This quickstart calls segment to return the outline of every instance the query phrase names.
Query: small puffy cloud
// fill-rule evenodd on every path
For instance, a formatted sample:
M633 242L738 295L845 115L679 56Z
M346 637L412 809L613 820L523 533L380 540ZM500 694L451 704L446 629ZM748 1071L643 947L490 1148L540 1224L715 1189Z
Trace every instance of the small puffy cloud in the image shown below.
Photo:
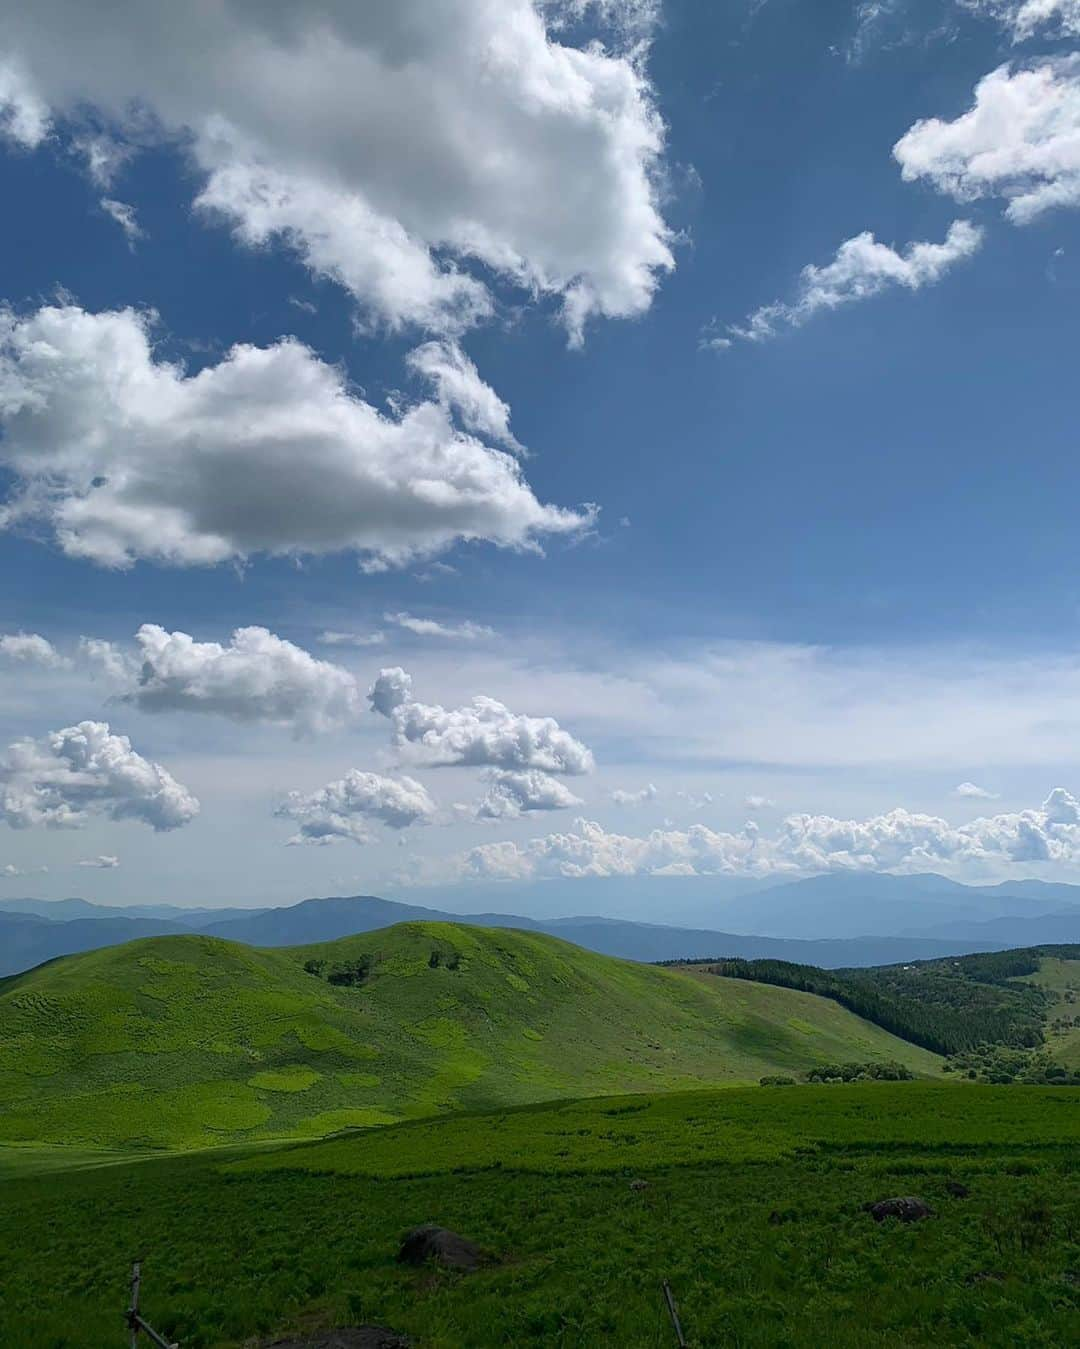
M373 820L398 831L418 823L430 823L435 813L435 804L422 784L407 776L393 777L351 769L344 777L310 794L292 792L275 813L277 817L297 822L300 828L288 843L324 845L342 840L363 843L371 841L364 825Z
M968 781L959 784L954 790L955 795L962 798L979 799L987 800L996 799L997 794Z
M799 327L818 314L875 296L887 289L898 286L913 291L938 282L955 264L972 257L982 244L983 230L965 220L953 221L943 243L919 242L910 245L902 252L878 241L869 230L843 242L832 261L825 266L807 265L802 271L798 293L793 301L768 304L751 314L744 325L730 325L727 331L731 337L759 343L775 337L782 327ZM709 349L724 350L729 343L710 336L702 340Z
M113 198L103 197L100 202L101 208L122 230L129 244L133 246L136 241L144 237L144 232L138 222L134 207L129 204Z
M714 804L714 797L712 793L705 791L699 794L680 789L675 792L676 798L685 803L692 810L701 810Z
M44 866L33 868L21 868L11 863L0 866L0 880L16 879L35 874L47 873L48 868Z
M377 630L364 633L330 630L323 630L318 637L319 644L334 646L370 647L382 645L386 642L386 633Z
M356 723L363 709L363 694L354 676L342 667L315 658L305 650L259 626L235 630L227 647L215 642L198 642L184 632L169 632L156 624L144 624L135 635L141 661L137 685L126 698L144 711L192 711L221 715L240 722L261 722L291 727L299 733L318 733Z
M492 773L488 790L477 808L476 814L479 819L514 819L525 813L553 811L580 806L583 802L557 779L536 769L515 772L499 771Z
M1009 31L1014 42L1026 41L1045 29L1052 36L1080 36L1080 0L960 0L964 7L974 12L997 20Z
M0 635L0 656L19 663L56 669L66 666L69 662L59 654L51 642L37 634L19 633Z
M205 218L223 221L244 245L288 247L315 274L348 289L367 321L394 328L413 323L445 335L459 332L496 309L490 281L559 303L563 324L575 342L591 317L630 317L647 311L661 275L673 266L669 231L661 215L663 128L643 59L658 6L645 0L399 0L391 4L203 4L160 7L141 0L116 0L107 25L87 24L85 0L6 7L0 108L8 133L33 146L46 135L50 108L59 123L89 115L116 138L138 142L149 122L189 152ZM586 15L591 32L573 46L564 20Z
M1015 68L1005 64L984 77L975 88L973 107L951 122L935 118L918 121L897 143L893 151L906 181L926 180L939 191L963 202L997 196L1007 200L1006 216L1016 225L1027 224L1052 208L1080 206L1080 53Z
M137 820L161 832L184 826L198 814L200 803L161 766L135 753L127 736L113 734L106 723L85 721L36 739L16 741L0 759L0 819L16 829L42 825L50 827L79 827L96 814L115 820Z
M100 855L95 858L82 860L78 864L79 868L92 869L103 869L105 870L118 868L120 864L118 856L113 855Z
M210 565L255 554L290 555L355 552L370 571L427 559L465 540L537 552L544 536L580 534L596 517L592 507L576 511L541 504L523 478L518 459L458 429L439 401L423 402L388 417L353 392L342 371L291 338L265 348L241 345L195 375L155 357L150 338L151 317L129 310L95 314L67 305L45 307L23 319L0 309L0 462L16 479L15 495L0 511L0 528L30 517L48 522L64 552L110 567L127 567L139 558L174 565Z
M745 808L750 811L755 812L775 808L775 802L761 795L752 794L745 797L743 803Z
M434 767L444 766L487 767L508 771L535 769L547 774L574 775L590 772L594 765L592 752L550 717L540 718L516 714L495 699L478 695L467 706L455 709L420 703L411 698L411 677L402 669L396 668L382 671L368 693L373 709L391 718L398 747L414 746L425 764Z
M417 617L407 612L386 612L384 616L384 620L418 636L428 636L452 640L473 640L496 637L494 629L467 620L459 623L447 624L428 618Z
M656 800L658 791L654 784L649 783L637 791L631 791L623 789L616 789L611 794L612 802L621 807L633 807L649 804Z
M373 711L390 718L397 709L411 700L412 678L401 666L382 670L368 691L368 698Z

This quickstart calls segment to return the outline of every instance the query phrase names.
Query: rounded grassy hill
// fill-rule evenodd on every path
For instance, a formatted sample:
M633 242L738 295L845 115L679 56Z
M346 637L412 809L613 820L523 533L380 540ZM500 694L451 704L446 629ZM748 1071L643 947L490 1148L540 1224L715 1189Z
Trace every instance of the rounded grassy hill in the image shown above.
M262 950L199 935L153 938L54 961L0 983L0 1142L42 1142L104 1147L188 1147L263 1138L308 1137L460 1109L481 1109L560 1098L748 1083L770 1073L793 1073L823 1062L898 1060L920 1075L937 1075L939 1060L822 998L792 990L721 978L704 983L677 972L602 957L546 935L439 923L410 923L317 946Z

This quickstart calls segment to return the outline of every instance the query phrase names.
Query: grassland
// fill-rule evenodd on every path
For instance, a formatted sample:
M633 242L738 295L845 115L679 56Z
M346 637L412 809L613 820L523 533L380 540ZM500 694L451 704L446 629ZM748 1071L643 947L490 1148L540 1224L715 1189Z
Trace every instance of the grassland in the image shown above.
M85 1349L119 1343L128 1264L136 1251L144 1256L144 1305L153 1323L188 1349L237 1349L253 1336L367 1320L410 1334L419 1349L528 1345L630 1348L673 1344L659 1285L669 1278L692 1346L1059 1346L1080 1340L1080 1090L906 1083L720 1091L593 1100L412 1123L241 1158L207 1153L6 1179L0 1217L0 1342L24 1349ZM442 1222L476 1239L498 1259L474 1275L406 1269L393 1260L402 1230L423 1221ZM874 1224L861 1205L890 1194L924 1195L937 1216L916 1225ZM966 1199L949 1192L955 1181L969 1187Z
M1053 1059L1073 1071L1080 1071L1080 959L1063 959L1051 957L1040 959L1037 972L1016 981L1033 984L1047 994L1046 1023L1046 1047Z
M941 1061L829 1001L800 991L715 978L708 981L600 956L540 934L420 922L312 947L260 950L199 935L156 938L62 959L0 983L0 1142L67 1144L82 1148L187 1148L270 1138L308 1137L448 1112L579 1096L734 1085L839 1060L902 1062L918 1075L936 1076Z

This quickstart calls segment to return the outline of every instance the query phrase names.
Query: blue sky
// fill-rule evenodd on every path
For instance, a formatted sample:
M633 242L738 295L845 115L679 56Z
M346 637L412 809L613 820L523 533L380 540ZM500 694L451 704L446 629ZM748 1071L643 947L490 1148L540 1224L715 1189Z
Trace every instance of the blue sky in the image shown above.
M1051 788L1078 789L1075 384L1080 186L1080 10L1073 4L971 3L589 3L404 5L394 19L324 0L305 17L223 1L199 20L170 17L169 58L152 18L86 33L62 0L25 15L13 5L0 57L0 171L9 208L0 219L0 469L11 510L0 545L0 731L12 750L0 768L0 892L233 903L432 884L497 908L498 885L580 875L582 911L592 875L795 875L828 868L942 870L966 878L1076 875L1080 814ZM419 446L430 433L490 477L465 514L416 503ZM399 465L391 549L372 478L318 495L342 464L365 475L377 463ZM364 697L381 670L401 667L413 683L385 718ZM131 742L78 751L47 737L88 720ZM278 353L295 338L272 372L234 364L234 346ZM193 637L193 651L134 640L142 624ZM229 634L252 626L292 644L232 648ZM349 78L365 70L387 103L364 107ZM103 315L131 310L106 340Z

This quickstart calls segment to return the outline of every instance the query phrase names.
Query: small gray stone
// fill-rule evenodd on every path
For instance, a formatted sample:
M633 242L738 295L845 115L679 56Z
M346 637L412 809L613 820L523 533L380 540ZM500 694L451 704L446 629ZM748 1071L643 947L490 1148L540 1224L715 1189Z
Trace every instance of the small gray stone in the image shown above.
M902 1196L881 1200L864 1207L878 1223L890 1218L895 1218L903 1222L914 1222L934 1216L934 1211L922 1198L915 1196Z
M448 1267L471 1271L479 1267L484 1261L484 1254L475 1243L455 1232L435 1225L426 1225L412 1229L404 1236L397 1258L398 1263L421 1265L431 1260Z

